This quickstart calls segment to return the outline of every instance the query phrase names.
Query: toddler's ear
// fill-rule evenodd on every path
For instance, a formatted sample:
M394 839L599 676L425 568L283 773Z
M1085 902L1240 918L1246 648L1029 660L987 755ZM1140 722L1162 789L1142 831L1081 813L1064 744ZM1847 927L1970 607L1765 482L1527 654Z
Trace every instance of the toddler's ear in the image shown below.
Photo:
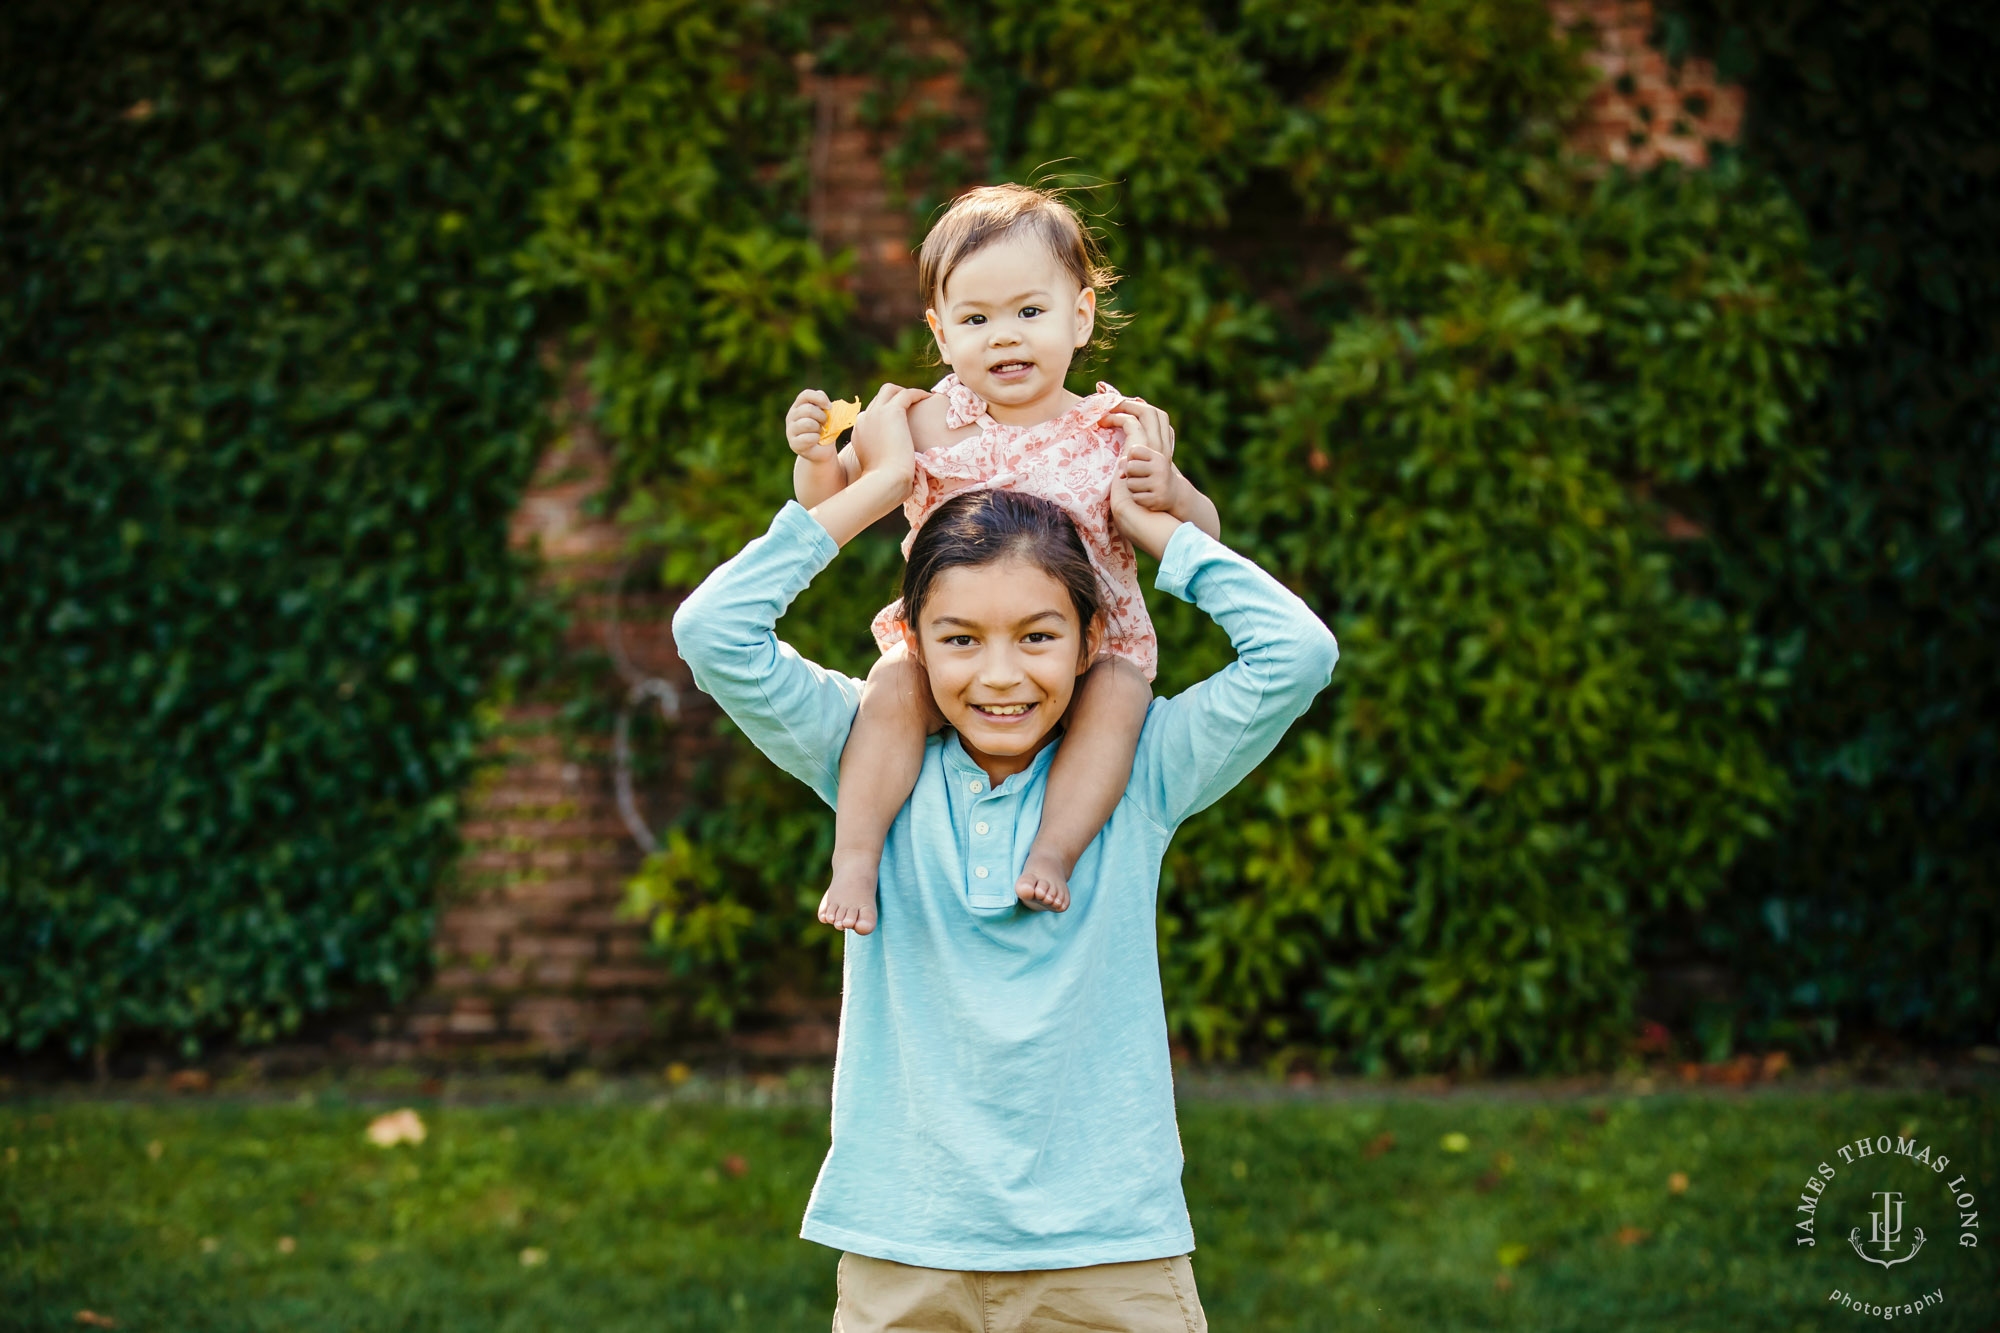
M925 318L933 337L935 345L941 358L946 360L948 365L948 352L942 334L942 324L934 307L925 309Z
M1076 313L1079 326L1079 334L1076 344L1078 348L1083 347L1089 340L1094 329L1094 320L1096 308L1096 293L1094 289L1086 286L1080 290L1077 302Z

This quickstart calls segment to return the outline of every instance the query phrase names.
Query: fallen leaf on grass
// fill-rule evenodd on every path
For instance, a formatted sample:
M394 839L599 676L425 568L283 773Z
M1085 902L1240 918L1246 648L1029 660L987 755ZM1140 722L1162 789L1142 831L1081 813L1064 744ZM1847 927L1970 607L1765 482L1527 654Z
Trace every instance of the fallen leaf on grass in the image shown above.
M295 1238L291 1236L281 1236L277 1243L277 1248L281 1253L290 1254L294 1252L296 1248Z
M175 1072L169 1077L167 1087L173 1092L206 1092L211 1086L211 1076L205 1071L197 1069L183 1069Z
M148 1142L146 1150L148 1157L153 1160L157 1160L162 1156L164 1149L163 1143L159 1140L155 1139Z
M538 1247L526 1247L520 1251L519 1258L520 1264L524 1267L534 1267L546 1263L548 1256L546 1250Z
M1393 1132L1384 1131L1368 1143L1363 1149L1362 1156L1371 1160L1389 1151L1395 1145L1395 1136Z
M745 1158L738 1154L729 1154L723 1161L724 1169L733 1177L741 1177L747 1173L748 1164Z
M1648 1230L1632 1226L1626 1226L1620 1228L1616 1235L1616 1239L1621 1245L1628 1246L1634 1245L1647 1238L1651 1234Z
M77 1323L98 1327L111 1328L117 1327L117 1322L114 1317L98 1313L88 1309L78 1310L75 1317Z
M1668 1181L1670 1191L1677 1194L1685 1192L1689 1183L1687 1173L1676 1171L1671 1174Z
M421 1143L426 1135L426 1129L416 1111L409 1108L402 1108L376 1117L369 1125L365 1135L369 1141L385 1148L403 1142Z

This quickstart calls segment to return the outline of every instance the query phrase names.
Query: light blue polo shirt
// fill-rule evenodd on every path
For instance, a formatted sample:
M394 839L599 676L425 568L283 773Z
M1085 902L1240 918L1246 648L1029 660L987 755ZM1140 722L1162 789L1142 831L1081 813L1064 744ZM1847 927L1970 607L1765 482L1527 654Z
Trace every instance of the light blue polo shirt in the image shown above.
M1154 586L1201 608L1228 632L1237 659L1205 681L1149 706L1127 791L1070 876L1071 907L1060 913L1023 909L1012 890L1039 825L1048 773L1060 738L995 788L949 729L928 740L918 785L890 829L879 873L877 930L846 936L830 1147L804 1215L802 1237L846 1251L925 1267L996 1271L1079 1266L1187 1254L1195 1243L1180 1183L1182 1164L1156 946L1155 902L1163 853L1178 824L1218 799L1265 758L1329 680L1338 654L1334 636L1299 598L1250 561L1183 522L1169 539ZM834 804L839 762L864 682L808 661L774 635L776 620L839 548L805 508L789 500L768 528L683 600L672 621L676 644L698 683L772 761Z

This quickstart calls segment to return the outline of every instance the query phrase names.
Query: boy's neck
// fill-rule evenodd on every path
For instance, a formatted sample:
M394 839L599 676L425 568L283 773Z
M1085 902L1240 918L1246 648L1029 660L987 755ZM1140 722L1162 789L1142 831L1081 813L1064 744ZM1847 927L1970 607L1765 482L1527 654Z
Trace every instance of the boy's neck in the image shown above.
M957 733L960 748L987 776L991 788L996 789L1010 777L1031 767L1038 754L1059 739L1065 729L1062 725L1055 725L1031 749L1021 755L1005 756L990 755L967 743L962 733Z

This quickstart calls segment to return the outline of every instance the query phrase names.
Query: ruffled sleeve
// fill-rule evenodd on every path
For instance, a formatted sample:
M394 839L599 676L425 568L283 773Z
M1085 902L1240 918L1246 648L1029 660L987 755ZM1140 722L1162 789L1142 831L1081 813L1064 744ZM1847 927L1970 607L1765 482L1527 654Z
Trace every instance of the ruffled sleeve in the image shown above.
M958 429L978 423L989 414L987 404L959 380L954 372L941 379L933 389L933 393L943 393L947 401L946 423L947 429Z

